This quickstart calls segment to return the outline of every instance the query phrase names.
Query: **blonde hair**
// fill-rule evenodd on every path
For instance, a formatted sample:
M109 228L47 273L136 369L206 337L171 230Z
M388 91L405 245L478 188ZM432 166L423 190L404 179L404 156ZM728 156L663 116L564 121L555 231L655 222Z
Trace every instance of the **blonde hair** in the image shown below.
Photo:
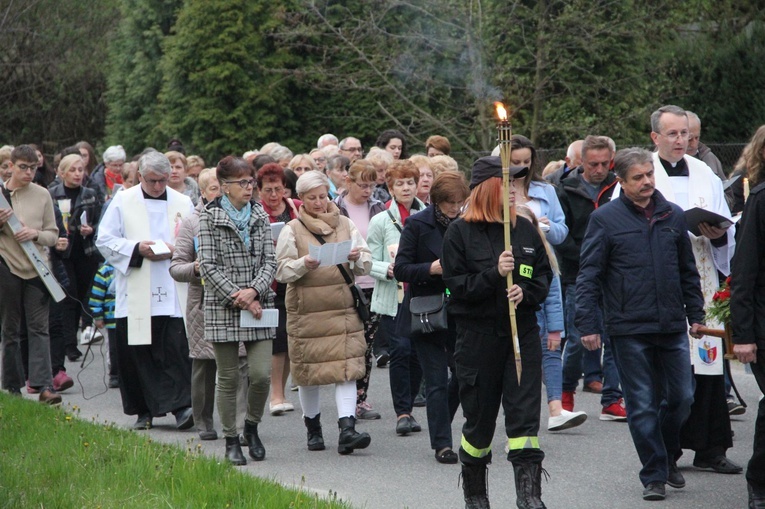
M411 161L417 166L418 170L422 166L426 166L432 173L433 169L431 163L431 159L424 155L418 154L410 156L409 160Z
M316 171L318 168L315 162L312 157L308 154L299 154L294 156L288 164L289 169L293 170L300 165L301 161L307 161L312 170Z
M749 142L744 149L734 168L738 170L743 170L750 183L750 186L753 187L765 179L765 161L763 158L763 151L765 151L765 125L761 125L756 131Z
M541 229L538 221L531 209L524 205L516 205L516 213L530 221L537 231L542 239L551 268L554 274L560 276L560 271L558 262L552 247L548 241L545 234Z
M553 161L547 164L543 170L542 177L546 177L546 176L555 172L561 168L565 164L565 160L559 160L557 161Z
M377 178L377 171L374 165L371 161L360 159L358 159L351 164L348 173L348 178L353 182L358 183L362 181L375 182Z
M180 160L185 170L188 166L186 157L182 153L175 151L169 151L164 154L169 161L171 165Z
M198 177L198 184L201 191L205 191L210 184L213 179L217 181L217 175L216 168L212 167L213 168L206 168L201 171Z
M58 175L62 176L66 174L75 162L83 160L81 155L78 153L76 154L70 154L62 158L59 164L58 169Z
M447 155L437 155L429 158L430 164L435 177L446 171L459 172L459 166L456 160L451 157Z
M192 167L199 166L203 168L205 167L205 163L201 156L195 155L191 155L187 157L187 167Z

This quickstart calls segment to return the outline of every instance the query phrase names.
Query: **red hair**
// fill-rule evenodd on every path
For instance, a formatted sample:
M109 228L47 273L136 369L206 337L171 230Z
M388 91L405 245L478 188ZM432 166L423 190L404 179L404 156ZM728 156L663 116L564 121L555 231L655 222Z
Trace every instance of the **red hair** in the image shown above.
M503 212L502 179L497 177L492 177L477 185L471 192L468 202L467 209L463 214L463 219L467 222L478 222L499 223L503 223ZM514 215L511 209L511 220L514 224Z

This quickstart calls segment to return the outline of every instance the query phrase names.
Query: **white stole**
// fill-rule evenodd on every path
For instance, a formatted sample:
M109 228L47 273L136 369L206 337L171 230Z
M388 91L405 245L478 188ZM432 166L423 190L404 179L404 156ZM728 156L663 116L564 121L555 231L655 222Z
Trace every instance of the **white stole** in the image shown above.
M127 274L128 345L144 345L151 344L151 316L176 316L178 308L185 310L188 288L188 284L176 284L169 274L170 260L155 262L145 258L141 267L132 267ZM183 219L193 210L189 198L168 188L167 200L146 200L139 186L134 186L139 189L135 192L126 191L123 195L123 215L125 238L132 240L161 240L174 244L178 230Z

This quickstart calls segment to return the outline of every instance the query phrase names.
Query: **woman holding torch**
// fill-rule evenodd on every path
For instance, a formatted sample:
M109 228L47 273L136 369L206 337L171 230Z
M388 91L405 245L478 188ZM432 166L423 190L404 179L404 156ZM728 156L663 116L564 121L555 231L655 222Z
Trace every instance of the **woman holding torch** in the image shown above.
M513 209L509 212L511 250L505 248L503 201L502 163L499 157L484 157L474 163L470 185L471 191L466 212L449 226L445 234L442 257L443 279L451 294L449 309L457 324L455 359L461 401L466 419L458 455L462 464L463 488L467 508L489 508L486 486L487 466L492 460L491 442L500 405L504 408L508 450L507 460L513 462L519 508L544 508L541 498L541 463L544 457L538 442L541 396L541 372L542 354L535 311L547 296L552 274L543 241L531 223L523 217L514 217ZM517 369L512 337L515 331L522 354L521 372ZM510 179L523 178L528 168L509 168ZM511 184L508 193L511 206L515 202L515 192ZM515 317L516 331L511 328L511 308ZM508 288L509 273L515 283Z

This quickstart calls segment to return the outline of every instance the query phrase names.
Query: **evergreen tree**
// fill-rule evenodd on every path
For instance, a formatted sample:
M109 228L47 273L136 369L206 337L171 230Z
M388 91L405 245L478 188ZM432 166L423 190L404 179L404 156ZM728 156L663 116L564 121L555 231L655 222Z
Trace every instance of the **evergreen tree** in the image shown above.
M169 34L183 0L121 0L121 21L109 48L109 61L106 130L108 144L122 144L129 154L137 153L150 145L162 151L167 140L159 136L156 129L160 121L158 97L162 84L160 65L162 54L162 42Z

